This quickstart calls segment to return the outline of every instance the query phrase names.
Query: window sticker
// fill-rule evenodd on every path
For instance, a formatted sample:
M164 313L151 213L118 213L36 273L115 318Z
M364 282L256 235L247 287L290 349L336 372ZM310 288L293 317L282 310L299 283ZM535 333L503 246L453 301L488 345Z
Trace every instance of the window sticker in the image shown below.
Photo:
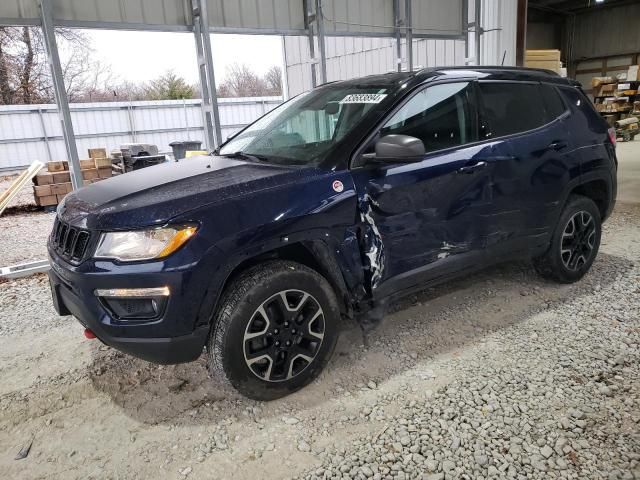
M349 94L343 99L338 103L343 104L377 104L381 102L388 94Z

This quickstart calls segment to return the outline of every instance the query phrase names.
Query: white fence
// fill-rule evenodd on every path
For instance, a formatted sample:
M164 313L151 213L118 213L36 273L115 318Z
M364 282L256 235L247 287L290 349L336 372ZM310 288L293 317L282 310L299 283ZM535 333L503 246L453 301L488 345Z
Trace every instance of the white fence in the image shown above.
M71 104L71 112L78 150L81 158L87 158L87 148L106 148L108 152L124 143L155 143L162 152L170 151L169 143L178 140L204 140L202 117L199 100L149 101ZM59 117L55 105L17 105L13 106L0 106L0 171L21 169L35 160L46 161L63 160L67 158ZM282 103L281 97L252 97L248 98L229 98L219 99L219 107L223 139Z

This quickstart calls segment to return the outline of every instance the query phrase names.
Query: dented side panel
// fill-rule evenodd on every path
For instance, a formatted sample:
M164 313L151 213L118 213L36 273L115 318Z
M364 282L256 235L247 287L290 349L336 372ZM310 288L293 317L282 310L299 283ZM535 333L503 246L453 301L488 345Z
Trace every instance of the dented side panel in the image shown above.
M382 165L376 168L359 169L353 172L358 198L358 204L364 235L361 241L371 292L392 290L425 280L424 276L437 275L460 266L450 258L465 253L465 262L472 261L473 254L484 254L483 249L487 247L493 226L487 220L492 208L492 183L494 163L488 161L486 168L472 175L458 172L460 168L485 160L492 146L484 145L463 148L443 154L427 156L424 161L416 163Z

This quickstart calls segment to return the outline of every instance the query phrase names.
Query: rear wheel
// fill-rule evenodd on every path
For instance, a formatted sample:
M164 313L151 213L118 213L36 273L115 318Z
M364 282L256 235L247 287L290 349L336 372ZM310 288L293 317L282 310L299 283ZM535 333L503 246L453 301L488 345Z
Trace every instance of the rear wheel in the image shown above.
M326 279L316 272L300 264L284 261L272 261L252 268L233 281L223 296L208 344L209 367L247 397L258 400L272 400L289 394L305 386L319 374L329 360L334 349L338 334L339 310L334 293Z
M601 238L601 218L598 208L591 199L581 196L571 196L561 215L547 252L533 261L536 269L542 276L556 280L563 283L572 283L582 278L590 268L598 252Z

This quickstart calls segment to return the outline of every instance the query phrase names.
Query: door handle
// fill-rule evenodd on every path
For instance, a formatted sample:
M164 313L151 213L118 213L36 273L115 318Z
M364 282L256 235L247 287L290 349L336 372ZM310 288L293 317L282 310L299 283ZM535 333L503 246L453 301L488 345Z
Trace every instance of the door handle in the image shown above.
M563 149L567 147L567 142L565 141L555 141L551 143L548 148L552 149L557 151Z
M487 166L487 162L483 161L480 161L476 163L475 164L462 167L458 169L458 173L472 174L476 171L481 169Z

